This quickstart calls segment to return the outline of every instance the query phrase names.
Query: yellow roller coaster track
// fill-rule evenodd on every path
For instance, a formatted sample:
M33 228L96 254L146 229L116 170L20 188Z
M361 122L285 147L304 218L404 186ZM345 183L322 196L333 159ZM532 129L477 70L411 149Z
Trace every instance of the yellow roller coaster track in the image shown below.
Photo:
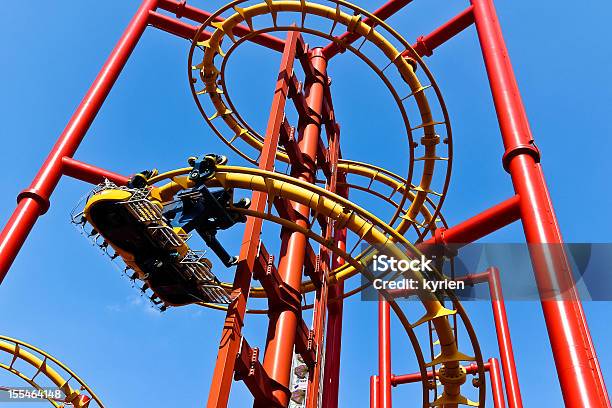
M258 152L263 145L263 137L244 120L232 102L225 81L225 69L230 56L239 45L260 34L276 31L297 31L337 41L333 33L337 26L344 26L347 31L363 37L363 43L358 47L342 44L343 48L351 51L367 64L383 81L391 93L401 114L408 140L408 173L405 184L411 186L402 194L400 208L412 192L409 208L401 215L403 232L414 222L428 196L438 196L441 205L447 189L450 175L452 152L452 135L447 111L439 90L430 72L407 41L384 22L360 7L341 0L329 1L333 6L304 1L270 1L240 8L246 1L234 1L221 8L202 24L195 38L205 29L211 29L212 33L209 39L200 42L194 41L189 55L190 82L196 103L210 127L225 143L250 162L257 163L258 158L251 157L233 144L239 139ZM446 162L446 174L440 193L431 189L436 163ZM362 47L366 40L385 56L387 63L382 69L363 51ZM389 66L394 66L407 89L403 91L406 95L402 96L385 73ZM310 16L326 19L332 23L329 33L307 27ZM284 26L277 24L283 13L301 13L301 26L290 25ZM404 104L413 100L419 113L419 125L411 126ZM237 40L232 34L233 27L245 21L253 32ZM443 119L436 121L426 93L430 88L433 92ZM439 126L444 126L446 135L444 140L448 150L446 157L441 156L438 151L441 140L438 130ZM273 27L255 28L257 18L268 14L272 16ZM411 185L415 162L422 162L421 178L418 184ZM413 63L419 65L429 84L424 84L417 75ZM288 161L287 153L281 147L277 153L277 160ZM207 112L201 96L208 96L213 112ZM221 48L226 37L232 44L225 53ZM415 143L413 133L418 130L423 133L419 143ZM228 12L235 12L220 22L216 21L217 17ZM216 119L221 119L226 126L225 131L216 125ZM423 147L418 158L415 154L415 147ZM215 63L217 56L223 57L220 66ZM195 55L197 49L204 53L200 58Z
M0 335L0 354L4 354L11 360L7 362L0 362L0 367L21 379L37 390L41 391L50 383L54 384L64 395L61 400L53 398L49 395L42 394L51 405L58 408L69 407L84 408L105 407L98 397L85 382L66 366L54 357L35 347L22 341ZM20 361L33 368L35 372L31 374L19 366Z

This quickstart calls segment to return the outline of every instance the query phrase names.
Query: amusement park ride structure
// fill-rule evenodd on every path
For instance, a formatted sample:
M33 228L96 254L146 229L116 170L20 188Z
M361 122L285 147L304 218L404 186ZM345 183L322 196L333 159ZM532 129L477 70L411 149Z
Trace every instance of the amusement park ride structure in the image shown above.
M111 191L134 208L172 243L178 274L186 270L210 273L210 262L190 255L186 225L192 225L227 266L235 265L234 282L223 282L207 274L205 291L195 295L193 303L226 313L207 403L208 408L227 407L233 380L243 381L254 397L254 407L287 407L292 397L290 388L294 352L309 366L305 407L337 408L344 299L360 292L366 284L345 292L344 281L360 274L370 281L374 278L365 266L373 247L392 243L389 250L398 258L412 259L429 249L430 245L468 244L520 219L528 244L563 243L539 162L540 152L534 143L492 0L474 0L462 13L411 45L384 21L411 1L391 0L373 13L341 0L236 0L211 13L177 0L144 0L121 38L29 188L18 195L18 206L0 235L0 279L4 277L37 219L48 210L53 190L64 175L100 186L92 197ZM250 167L228 166L220 156L189 159L189 166L160 174L144 172L130 178L75 160L75 153L147 25L191 41L188 71L193 98L210 128L233 151L250 163ZM423 307L423 318L411 321L396 301L397 293L379 290L379 374L371 377L371 407L390 408L392 386L420 382L423 407L485 406L488 376L495 407L522 407L522 403L499 278L500 271L494 268L460 277L472 284L489 284L501 360L483 360L476 335L464 308L450 289L439 298L413 293ZM440 212L449 183L453 151L450 123L440 90L422 59L472 23L476 26L505 149L501 164L510 175L516 195L457 225L448 227ZM338 53L351 52L375 72L390 92L403 119L408 144L406 176L343 157L327 67ZM609 400L581 304L573 289L567 299L541 301L565 405L569 407L609 407ZM238 112L226 87L226 65L234 51L247 41L283 53L265 134L259 134ZM0 338L0 350L13 356L13 363L1 366L36 387L36 375L43 374L64 391L66 404L85 407L103 404L72 372L45 353L10 338ZM216 204L215 217L237 215L225 227L244 220L244 235L237 260L229 258L211 231L193 223L202 213L191 214L184 223L170 225L170 214L185 216L189 199L205 207ZM545 250L536 245L529 248L538 287L573 288L569 263L561 245ZM405 329L419 366L414 374L391 374L390 332L391 309ZM143 291L153 291L151 298L163 307L179 305L167 300L151 280L148 262L140 262L101 230L92 232L105 248L111 247L136 272L132 279L144 281ZM248 313L267 314L269 322L264 356L242 334ZM391 219L383 220L348 199L352 190L368 194L394 208ZM281 244L277 262L260 238L264 221L281 226ZM12 366L20 358L38 369L34 377L28 377ZM57 372L48 368L48 360L61 367L80 387L80 394ZM298 113L297 123L290 124L285 114L288 98ZM233 193L237 191L252 193L250 203L234 204ZM265 311L247 307L250 298L268 299ZM313 324L304 322L302 310L313 308ZM289 164L289 175L274 171L279 163ZM293 67L297 61L305 75L301 83ZM321 41L323 46L306 45L304 36ZM306 293L314 293L314 303L303 305ZM91 213L85 208L83 223L92 222Z

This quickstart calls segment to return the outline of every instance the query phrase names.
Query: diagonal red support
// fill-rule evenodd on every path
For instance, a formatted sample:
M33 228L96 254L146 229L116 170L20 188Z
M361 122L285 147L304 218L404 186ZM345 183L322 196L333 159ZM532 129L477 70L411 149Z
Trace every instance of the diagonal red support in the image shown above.
M73 156L131 54L147 25L149 12L156 9L158 0L144 0L105 63L92 85L76 110L36 176L30 187L18 196L18 206L11 217L0 235L0 283L3 280L9 268L38 218L48 210L50 198L62 175L63 158Z
M203 23L212 16L212 13L200 9L187 4L183 1L169 0L159 0L159 7L170 12L175 14L179 18L186 18L201 23ZM268 34L260 34L249 40L279 52L284 52L285 43L282 39ZM234 27L233 33L238 36L246 36L252 32L249 27L239 24ZM222 17L218 17L213 20L218 23L225 20Z
M470 6L449 21L427 35L419 37L413 47L414 50L421 56L432 56L434 49L446 42L474 23L473 6ZM403 55L408 56L409 52L404 52Z
M436 229L434 237L424 241L420 246L425 247L432 245L457 244L468 244L474 242L495 231L520 219L520 214L519 209L520 199L518 196L514 196L509 199L486 210L469 219L447 229L443 228Z
M65 156L62 160L62 171L64 175L93 184L98 184L103 183L106 178L118 185L126 185L131 178L76 160Z
M385 20L400 10L413 0L390 0L378 9L371 13L382 20ZM343 51L343 47L336 42L332 42L323 48L323 54L328 60ZM337 41L346 45L350 44L360 37L354 33L346 32L337 37ZM371 25L376 22L369 18L362 20L367 24Z
M162 30L179 37L191 40L195 37L199 27L191 24L186 23L180 20L160 13L152 10L149 14L149 23L154 27ZM198 39L200 42L211 37L211 32L203 31Z

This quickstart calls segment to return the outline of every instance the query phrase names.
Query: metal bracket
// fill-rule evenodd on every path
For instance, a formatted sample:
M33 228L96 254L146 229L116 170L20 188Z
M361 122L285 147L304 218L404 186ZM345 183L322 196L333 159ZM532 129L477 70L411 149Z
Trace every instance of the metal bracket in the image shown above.
M519 155L524 154L530 155L536 163L540 163L541 154L535 143L533 139L527 144L519 144L506 150L502 158L503 167L508 173L510 163L513 158Z
M236 359L236 364L234 374L234 379L238 381L243 381L254 397L259 406L264 406L272 408L284 408L280 401L274 395L274 391L282 391L289 399L290 393L288 388L283 386L269 377L263 366L259 361L259 349L251 347L243 336L241 340L240 349Z
M38 203L41 208L41 215L45 214L48 210L50 206L50 202L49 198L45 197L39 193L39 191L35 189L26 189L18 194L17 199L17 203L26 198L32 199Z

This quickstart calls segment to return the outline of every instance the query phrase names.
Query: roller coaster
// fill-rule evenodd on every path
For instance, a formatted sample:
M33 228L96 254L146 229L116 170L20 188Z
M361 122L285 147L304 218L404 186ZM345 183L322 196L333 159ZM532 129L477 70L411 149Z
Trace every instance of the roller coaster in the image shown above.
M211 13L177 0L144 0L113 52L30 187L18 195L18 207L0 236L0 272L3 279L37 219L49 209L49 198L63 175L96 185L72 213L72 222L111 259L137 288L162 312L172 308L199 307L226 314L206 407L227 408L233 382L242 380L252 395L255 408L338 408L343 309L351 304L346 300L371 288L376 276L367 265L381 251L407 262L441 249L431 274L412 271L411 277L489 285L501 360L485 358L466 310L453 290L401 292L378 288L379 371L370 377L370 408L391 408L394 385L420 383L419 399L423 407L485 406L488 398L497 407L523 407L497 268L460 276L445 272L454 265L449 245L466 245L521 219L528 243L563 243L540 166L540 153L532 137L492 0L473 0L464 11L434 31L410 43L385 21L411 1L391 0L373 13L343 0L235 0ZM148 25L190 41L187 69L192 98L212 133L224 143L228 150L187 158L187 166L166 171L144 170L127 177L72 158L144 30ZM502 164L510 175L516 195L454 227L448 225L441 211L449 187L453 158L453 139L449 115L440 89L423 59L471 24L476 26L505 149ZM379 166L342 157L339 121L332 102L333 86L326 69L335 56L348 51L375 73L393 100L402 121L407 173L400 175ZM564 400L568 407L606 407L610 405L580 301L542 301ZM266 130L260 134L238 109L226 84L231 57L246 42L281 52L281 61ZM36 380L45 377L61 390L61 398L44 397L54 406L103 407L102 402L80 378L51 355L20 341L0 336L0 350L9 360L0 366L38 390L44 389ZM553 255L533 250L531 256L538 284L546 288L551 281L572 285L571 268L563 252ZM413 374L395 375L391 371L390 316L399 320L417 362ZM269 324L263 356L243 335L251 314L267 316ZM216 233L229 229L244 229L239 254L230 255ZM280 248L276 257L261 238L265 225L280 229ZM15 367L19 360L36 369L32 376ZM298 115L292 125L286 113L289 100ZM232 271L233 281L223 281L218 271ZM233 165L225 155L230 153L247 165ZM350 198L352 191L366 198L359 204ZM312 322L305 321L304 310L312 310ZM386 208L385 217L368 208ZM399 297L410 297L417 302L398 302Z

